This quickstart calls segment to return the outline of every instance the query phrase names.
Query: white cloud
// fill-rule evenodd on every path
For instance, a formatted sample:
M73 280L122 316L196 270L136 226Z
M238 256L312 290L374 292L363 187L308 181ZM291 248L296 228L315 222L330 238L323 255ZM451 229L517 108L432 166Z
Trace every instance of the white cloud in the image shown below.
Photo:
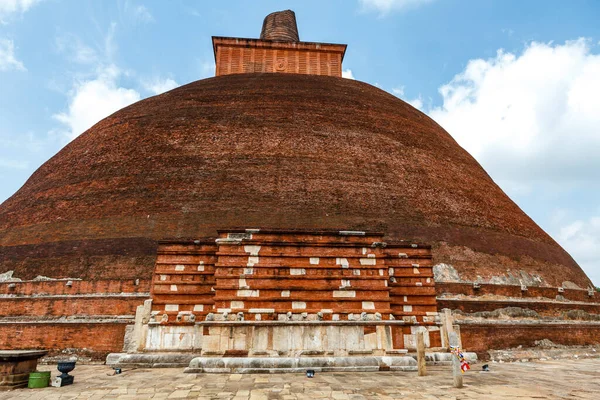
M69 139L73 139L102 119L108 116L118 110L141 99L139 94L136 90L124 88L118 85L118 79L122 73L116 66L112 65L98 71L97 78L77 83L71 94L70 103L67 111L62 113L56 114L53 117L65 125L69 129L66 134Z
M498 180L525 182L535 180L550 181L580 179L597 180L600 167L600 135L598 129L600 122L600 55L592 54L588 40L581 39L560 45L531 42L520 55L499 50L495 58L469 60L465 70L439 89L443 99L443 105L429 110L429 115L439 123Z
M407 9L418 7L431 2L435 0L359 0L359 2L363 11L374 11L378 12L381 16L385 16L391 12L398 11L403 11Z
M145 6L141 5L138 5L133 7L131 11L136 21L144 23L154 22L154 18L150 12Z
M564 223L566 214L562 213L555 222L563 223L561 228L557 229L554 235L555 239L562 244L565 248L578 262L596 286L600 286L600 216L593 216L587 219L581 220L576 220L569 223Z
M180 85L174 80L169 78L161 79L155 78L154 80L142 82L142 84L146 90L156 95L160 94L173 89Z
M25 12L33 6L42 0L0 0L0 22L5 22L5 18L9 17L12 15L20 13L21 14Z
M355 78L353 74L351 69L347 69L342 71L342 77L347 79L351 79L354 80Z
M22 62L16 59L14 52L14 41L7 39L0 39L0 71L17 70L25 71L25 68Z
M98 55L97 51L84 44L79 37L72 34L67 34L56 37L55 41L56 47L58 51L67 55L71 61L82 64L89 64L98 62Z

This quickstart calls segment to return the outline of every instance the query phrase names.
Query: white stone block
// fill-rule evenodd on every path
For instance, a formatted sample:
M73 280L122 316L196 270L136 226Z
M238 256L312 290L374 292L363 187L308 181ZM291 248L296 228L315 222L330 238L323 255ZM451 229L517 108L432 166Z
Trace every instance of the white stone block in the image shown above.
M407 254L405 253L398 253L399 258L408 258Z
M394 268L389 268L388 270L388 274L391 276L393 276L395 271Z
M365 309L374 310L375 308L374 302L370 301L363 301L362 304L362 309Z
M261 248L261 246L253 245L245 245L244 247L244 251L252 256L258 256L258 254Z
M335 321L339 321L340 319L340 318L339 314L333 314L332 316L332 320Z
M351 284L350 280L348 280L342 279L341 282L341 288L343 288L350 287L351 285Z
M422 286L422 282L416 282L416 286Z
M343 269L344 268L348 268L349 267L349 263L347 259L345 258L336 258L336 265L341 265Z
M426 281L428 283L432 282L431 281L431 278L427 278Z
M175 268L176 271L183 271L185 270L185 266L183 265L179 265L181 264L175 266Z
M177 304L166 304L165 307L165 311L170 312L175 311L179 311L179 305Z
M170 291L178 291L177 285L170 285Z
M333 291L333 297L336 298L351 298L356 297L356 292L352 290L348 291L349 290L336 290L338 291Z
M241 289L248 288L248 286L245 278L239 278L238 285L239 288Z
M412 309L412 305L403 305L403 311L406 312L412 312L413 308Z
M204 305L200 304L196 304L198 305L194 305L193 311L197 311L201 312L204 311Z
M293 302L292 303L292 309L304 309L306 308L306 304L305 302L295 301Z
M244 275L252 275L253 273L253 268L249 267L250 268L244 268Z
M320 261L320 258L318 257L310 257L309 262L312 265L318 265Z
M323 313L329 313L329 314L333 313L333 310L331 309L321 309L320 311Z
M353 275L359 276L361 273L359 269L354 269L353 271Z
M259 321L263 318L261 318L261 314L255 314L255 320Z
M217 313L231 313L232 310L229 308L218 308L217 311Z
M290 297L290 291L288 290L283 290L281 293L281 297Z
M380 276L384 276L384 269L379 269L379 274Z
M167 275L160 275L160 280L162 281L166 281L167 279Z
M373 266L376 265L376 258L360 258L359 260L361 265L369 265Z
M419 268L413 268L413 273L416 274L420 274L420 272Z
M230 305L231 309L243 309L244 307L244 302L242 301L231 301Z
M306 275L306 270L303 268L290 268L290 275Z
M252 267L255 265L259 263L259 257L257 256L249 256L248 259L247 267Z
M259 297L259 292L261 291L257 290L242 289L237 291L237 296L240 297Z
M407 296L404 296L403 301L405 302L409 301L408 300Z
M198 264L197 271L203 272L201 271L205 271L205 269L204 265L200 264L199 266Z
M253 308L248 310L249 313L265 313L270 314L275 313L275 310L272 308Z

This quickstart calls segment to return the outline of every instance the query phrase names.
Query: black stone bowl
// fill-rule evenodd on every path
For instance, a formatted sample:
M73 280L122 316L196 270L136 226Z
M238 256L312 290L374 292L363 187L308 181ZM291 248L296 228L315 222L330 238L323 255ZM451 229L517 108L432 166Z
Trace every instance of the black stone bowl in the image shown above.
M62 362L58 362L57 369L63 374L59 377L63 378L68 376L68 372L74 371L76 362L74 361L60 361Z

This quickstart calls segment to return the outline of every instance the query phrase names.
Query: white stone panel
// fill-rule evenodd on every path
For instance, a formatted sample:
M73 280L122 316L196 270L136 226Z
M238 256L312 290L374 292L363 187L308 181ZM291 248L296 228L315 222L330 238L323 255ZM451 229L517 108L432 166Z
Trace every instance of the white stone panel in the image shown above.
M237 292L237 296L240 297L259 297L259 290L254 290L244 289L242 290L238 290Z
M352 290L348 291L349 290L339 290L337 291L333 291L333 297L336 298L351 298L356 297L356 292Z
M413 308L412 310L412 305L403 305L403 311L406 312L412 312Z
M248 286L245 278L239 278L238 286L240 289L247 288L248 288Z
M353 271L353 275L359 276L361 273L359 269L354 269Z
M361 265L369 265L373 266L376 265L376 258L360 258L360 260L359 260Z
M345 258L336 258L336 265L341 265L343 269L344 268L348 268L349 267L349 263L347 259Z
M419 268L413 268L413 273L416 274L420 274L420 272Z
M306 308L306 304L305 302L295 301L293 302L292 303L292 309L304 309Z
M346 288L351 286L351 281L349 280L342 279L341 282L341 286L342 288Z
M251 308L253 309L249 309L249 313L273 313L276 311L272 308Z
M165 307L165 311L169 312L178 311L179 311L179 305L177 304L166 304Z
M166 281L167 279L167 275L160 275L160 280L162 281Z
M242 301L231 301L231 306L230 304L231 309L243 309L244 307L244 302Z
M252 267L257 264L259 263L259 257L257 256L249 256L247 265L248 267ZM256 246L259 247L261 246Z
M245 245L244 247L244 251L252 256L258 256L261 246L253 245Z
M363 301L362 304L362 308L365 309L374 310L375 308L374 302L370 301Z
M200 264L202 265L200 265L197 267L197 271L201 271L199 272L205 271L205 269L204 265Z
M194 305L193 311L197 311L200 312L204 311L204 305L200 304L196 304L198 305Z
M248 268L244 268L244 275L252 275L253 273L253 268L249 267Z
M185 266L183 265L179 265L181 264L175 266L175 268L176 271L183 271L185 270Z
M170 285L170 291L178 291L177 285Z
M290 275L306 275L306 270L303 268L290 268Z
M290 291L288 290L283 290L281 293L281 297L290 297Z
M318 265L320 261L320 258L318 257L310 257L309 262L312 265Z

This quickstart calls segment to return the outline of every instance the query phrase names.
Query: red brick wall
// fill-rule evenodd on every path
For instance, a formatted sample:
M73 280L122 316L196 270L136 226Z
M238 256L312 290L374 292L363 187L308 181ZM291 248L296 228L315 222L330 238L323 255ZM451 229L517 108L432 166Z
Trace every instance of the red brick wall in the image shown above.
M594 292L594 296L590 297L587 290L573 289L564 289L564 292L558 292L558 288L546 287L527 287L526 291L521 291L521 286L513 285L505 285L481 284L479 289L474 289L473 284L463 283L441 282L436 282L436 294L439 296L445 293L454 294L461 294L473 296L481 296L487 294L510 297L534 298L539 297L543 297L555 299L558 294L568 300L586 302L598 302L599 297L598 293Z
M98 360L103 360L109 352L120 352L123 346L126 324L118 323L54 323L32 324L10 323L0 323L0 349L48 349L50 356L60 354L62 349L72 349L77 353Z
M587 345L600 343L600 324L534 324L530 325L478 324L460 325L462 343L465 350L475 352L481 357L487 357L486 352L491 349L503 349L514 348L520 345L527 347L533 346L536 340L548 339L557 344L568 345Z
M143 304L144 298L140 297L124 297L120 296L100 297L74 297L67 296L56 298L37 298L33 297L19 298L0 298L0 317L8 317L37 316L46 317L50 316L99 315L135 315L136 307Z
M497 309L509 307L519 307L533 310L544 316L558 316L563 312L571 310L581 310L595 314L600 314L600 304L583 304L561 303L548 301L544 302L538 301L514 301L472 300L456 299L458 300L444 299L438 299L437 304L440 310L446 308L454 310L460 310L466 313L470 313L486 311L493 311Z
M17 295L40 295L44 294L53 295L97 294L100 293L148 293L150 290L150 280L139 280L137 286L134 280L98 280L94 281L82 280L71 280L72 286L67 286L68 280L52 280L48 281L0 282L0 294ZM14 284L14 287L10 287Z

